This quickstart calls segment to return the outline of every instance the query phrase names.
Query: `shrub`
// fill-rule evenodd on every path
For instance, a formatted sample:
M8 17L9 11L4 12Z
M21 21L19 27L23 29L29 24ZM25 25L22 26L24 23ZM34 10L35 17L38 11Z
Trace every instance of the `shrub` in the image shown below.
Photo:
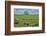
M14 21L14 24L18 24L19 22L18 18L17 20L16 18Z

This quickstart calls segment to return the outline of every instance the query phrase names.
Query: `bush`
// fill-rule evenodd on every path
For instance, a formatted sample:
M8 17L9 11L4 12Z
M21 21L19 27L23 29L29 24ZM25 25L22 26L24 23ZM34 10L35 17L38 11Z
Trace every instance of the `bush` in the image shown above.
M18 24L19 22L19 20L15 19L14 22L14 24Z

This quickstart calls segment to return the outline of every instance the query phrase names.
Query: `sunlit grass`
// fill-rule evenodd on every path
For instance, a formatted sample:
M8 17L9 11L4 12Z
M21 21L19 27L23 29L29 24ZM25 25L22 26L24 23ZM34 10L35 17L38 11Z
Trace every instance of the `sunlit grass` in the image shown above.
M21 15L17 14L19 15L15 15L14 18L14 26L17 27L25 27L30 26L34 27L35 26L39 26L39 15L38 14L34 14L33 16L33 14L29 15L23 15L25 14Z

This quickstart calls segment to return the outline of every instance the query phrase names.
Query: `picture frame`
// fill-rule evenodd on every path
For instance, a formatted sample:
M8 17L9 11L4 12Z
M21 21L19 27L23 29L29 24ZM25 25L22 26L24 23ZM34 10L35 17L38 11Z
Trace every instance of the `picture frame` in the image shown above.
M45 32L45 7L44 6L46 5L44 3L39 3L38 2L36 3L36 2L5 1L5 35L18 35L18 34L35 34L35 33L44 33ZM18 18L20 17L19 15L17 16L16 14L19 14L20 13L23 14L23 12L22 11L26 10L26 12L23 17L25 16L27 16L27 18L29 17L27 15L29 15L30 13L28 14L28 12L27 11L30 11L33 12L33 15L35 14L38 14L34 16L37 16L38 15L38 17L35 17L33 16L33 18L36 18L37 19L37 21L35 19L34 22L32 21L32 19L31 19L31 22L35 23L35 24L38 23L38 25L35 27L35 26L32 26L31 28L30 24L24 25L22 23L25 22L25 21L18 23L18 25L15 24L13 24L16 23L16 21L14 22L15 19L16 17L18 17ZM29 20L30 21L30 19L26 19L26 22L27 22L27 20ZM22 18L21 17L19 21L21 21ZM14 25L15 25L15 29L14 29ZM25 20L26 17L25 18L23 18ZM37 10L38 8L39 10ZM16 28L16 26L18 27ZM19 13L16 13L19 12ZM27 8L25 9L25 8ZM13 11L13 10L15 10ZM38 11L40 11L38 12ZM34 12L36 12L34 13ZM14 17L15 16L15 18ZM38 25L40 25L38 26ZM27 26L25 27L25 26ZM30 8L30 9L29 9ZM32 10L33 10L33 11ZM22 13L21 12L22 12ZM15 15L14 15L15 14ZM19 17L18 16L19 16ZM36 21L36 22L35 22ZM38 21L38 22L37 21ZM29 22L30 23L30 22ZM26 23L25 23L26 24ZM32 23L31 23L32 24ZM20 25L19 25L20 24ZM21 24L22 24L22 25ZM21 26L20 25L21 25ZM28 27L29 26L29 27Z

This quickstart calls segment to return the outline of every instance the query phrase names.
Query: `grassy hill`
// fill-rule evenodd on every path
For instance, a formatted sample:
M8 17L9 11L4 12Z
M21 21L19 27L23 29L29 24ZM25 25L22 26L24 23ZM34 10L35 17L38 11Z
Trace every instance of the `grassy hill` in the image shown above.
M14 26L17 27L32 27L39 26L39 15L37 14L26 15L22 14L24 15L21 14L17 14L19 15L14 15Z

